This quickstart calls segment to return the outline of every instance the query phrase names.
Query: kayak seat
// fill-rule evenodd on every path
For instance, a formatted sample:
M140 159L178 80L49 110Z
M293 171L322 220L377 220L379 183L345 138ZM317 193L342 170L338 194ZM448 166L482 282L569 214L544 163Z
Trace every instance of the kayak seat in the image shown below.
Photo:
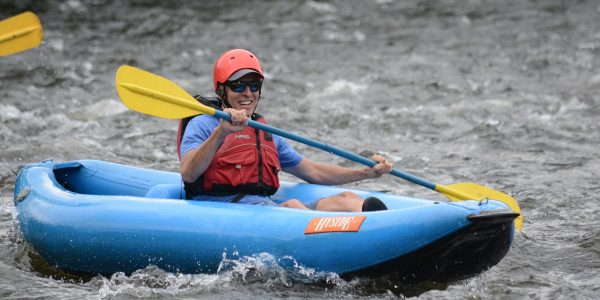
M145 195L145 197L150 198L173 199L186 199L185 191L182 184L158 184L149 189Z

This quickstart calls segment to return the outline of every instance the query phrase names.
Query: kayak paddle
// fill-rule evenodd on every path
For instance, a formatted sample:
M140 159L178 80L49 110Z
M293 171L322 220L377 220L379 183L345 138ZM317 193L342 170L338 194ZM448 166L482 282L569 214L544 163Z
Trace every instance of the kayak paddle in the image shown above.
M33 48L37 47L41 43L43 36L43 32L39 18L33 12L25 12L1 21L0 22L0 56L6 56Z
M165 78L134 67L123 65L118 69L116 77L116 84L118 95L126 106L135 111L167 119L180 119L199 114L206 114L230 121L230 114L201 104L192 96L176 84ZM482 200L491 199L500 201L508 205L515 212L520 215L515 221L516 226L520 232L522 226L522 218L520 208L517 201L512 197L504 193L473 183L461 183L449 185L442 185L433 183L421 178L398 170L393 169L390 174L428 188L443 194L452 201L471 200ZM249 119L248 125L254 128L268 132L314 147L367 166L375 166L377 162L348 151L268 125Z

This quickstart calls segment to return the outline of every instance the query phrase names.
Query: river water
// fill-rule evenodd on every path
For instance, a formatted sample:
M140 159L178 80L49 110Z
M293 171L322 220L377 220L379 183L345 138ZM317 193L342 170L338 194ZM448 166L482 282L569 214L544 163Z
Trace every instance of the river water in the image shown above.
M0 20L29 9L39 14L46 34L40 48L0 59L0 299L93 299L166 298L179 299L212 298L376 298L419 297L425 299L600 299L600 151L600 1L485 1L481 0L411 1L374 0L360 1L132 1L0 1ZM16 171L23 164L49 159L64 160L91 158L171 171L179 169L174 140L178 123L129 111L120 102L113 84L117 68L124 63L170 78L191 93L211 95L212 65L220 53L232 48L248 48L260 57L267 72L259 111L275 126L358 153L381 152L394 161L397 168L442 184L472 181L510 194L519 200L524 216L524 227L503 262L478 276L458 283L405 286L395 282L362 280L344 281L335 274L325 274L302 268L284 270L268 256L223 262L227 267L218 274L174 274L151 267L129 275L83 278L48 267L25 242L18 229L12 197ZM383 179L354 183L352 187L441 199L438 194L388 175ZM291 143L308 157L350 166L355 164L303 145Z

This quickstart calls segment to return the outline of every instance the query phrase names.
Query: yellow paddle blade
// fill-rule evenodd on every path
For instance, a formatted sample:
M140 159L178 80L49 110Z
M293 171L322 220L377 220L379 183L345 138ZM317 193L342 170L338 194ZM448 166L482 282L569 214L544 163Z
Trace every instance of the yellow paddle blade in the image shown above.
M191 116L201 114L215 115L215 109L201 104L188 93L176 84L165 78L131 66L123 65L118 69L116 77L116 86L119 97L128 108L143 113L159 117L171 119L180 119Z
M436 186L436 191L442 192L444 194L452 201L471 200L480 200L484 199L495 200L502 202L509 206L513 211L520 214L515 221L516 228L520 231L522 230L523 219L520 207L516 199L506 194L478 184L469 182L459 183L445 186L439 185Z
M30 49L39 46L43 38L43 32L41 24L38 17L33 12L26 12L1 21L0 22L0 56L5 56Z

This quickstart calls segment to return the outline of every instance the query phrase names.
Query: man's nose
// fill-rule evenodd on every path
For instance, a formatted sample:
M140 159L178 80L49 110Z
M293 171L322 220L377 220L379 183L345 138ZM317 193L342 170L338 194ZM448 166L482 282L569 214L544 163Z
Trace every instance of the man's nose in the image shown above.
M244 89L243 94L247 95L250 94L251 96L252 92L252 90L251 92L249 85L246 85Z

